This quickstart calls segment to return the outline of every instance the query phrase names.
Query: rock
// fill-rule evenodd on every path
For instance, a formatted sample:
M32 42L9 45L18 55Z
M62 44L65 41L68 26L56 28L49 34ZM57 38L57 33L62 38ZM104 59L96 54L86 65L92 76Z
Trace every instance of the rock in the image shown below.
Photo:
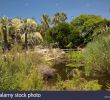
M49 81L49 80L54 78L55 76L55 74L56 70L52 68L48 67L50 66L44 65L40 65L39 68L38 68L40 73L43 78L44 81Z

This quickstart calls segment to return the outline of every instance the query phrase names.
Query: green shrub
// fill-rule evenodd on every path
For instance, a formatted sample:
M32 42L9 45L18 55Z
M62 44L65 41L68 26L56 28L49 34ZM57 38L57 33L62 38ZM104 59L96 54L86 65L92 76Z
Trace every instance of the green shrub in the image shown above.
M72 52L71 52L66 55L66 59L69 61L71 62L65 66L80 68L82 66L83 66L84 57L83 56L82 51L74 51Z
M74 61L74 60L78 61L82 61L83 60L83 56L82 51L71 51L73 52L69 52L66 56L66 59Z
M96 80L88 81L84 79L78 78L74 78L71 80L61 81L57 83L57 87L55 87L59 90L68 90L81 91L94 91L101 90L101 88L102 86L98 84L98 81Z
M98 76L110 76L110 34L109 36L107 32L106 36L105 34L100 36L92 42L88 44L85 50L84 50L85 66L85 74L89 76L89 75Z
M13 53L8 53L4 55L1 55L0 60L0 90L25 90L23 91L30 90L41 90L42 86L42 77L40 77L40 76L37 69L38 68L38 64L42 62L40 58L42 57L36 53L31 54L33 53L24 54L26 53L18 53L20 54L15 53L16 54L12 55Z
M71 80L61 81L58 82L56 88L59 90L80 90L81 83L80 85L81 81L79 80L81 79L75 78Z
M102 86L98 84L98 81L96 80L92 80L94 81L90 81L85 84L83 88L84 91L94 91L101 90L101 88Z

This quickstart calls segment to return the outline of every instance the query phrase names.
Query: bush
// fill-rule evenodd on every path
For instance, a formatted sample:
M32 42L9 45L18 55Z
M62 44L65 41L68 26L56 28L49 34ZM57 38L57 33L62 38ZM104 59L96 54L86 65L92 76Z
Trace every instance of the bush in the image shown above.
M41 90L42 86L42 77L40 77L40 76L37 69L38 64L41 62L40 56L36 53L32 54L30 53L28 54L22 53L11 55L14 53L8 53L4 55L1 55L0 60L0 90L25 90L23 91L30 90Z
M92 75L94 76L98 76L96 77L101 76L99 77L104 76L110 76L110 38L109 31L107 34L101 35L96 39L92 42L88 44L84 52L85 64L85 74L88 76Z
M101 90L101 88L102 86L98 84L98 81L96 80L88 81L84 79L77 78L73 78L72 80L61 81L58 83L57 84L57 88L61 90L68 90L81 91L96 91Z
M80 82L80 80L78 79L74 79L72 80L60 81L57 83L57 87L55 87L59 89L57 90L79 90Z
M76 68L83 66L83 63L84 59L82 51L75 51L71 52L66 55L66 59L71 62L68 64L67 65L67 66L74 67L78 67Z
M102 86L98 84L98 81L96 80L92 80L94 81L90 81L85 84L83 88L83 90L88 91L94 91L101 90L101 88Z

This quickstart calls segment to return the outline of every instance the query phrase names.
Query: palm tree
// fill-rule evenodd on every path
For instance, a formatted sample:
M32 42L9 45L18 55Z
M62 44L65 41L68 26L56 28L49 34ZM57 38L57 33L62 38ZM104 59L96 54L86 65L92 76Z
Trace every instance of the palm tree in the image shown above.
M67 15L66 14L62 12L63 13L56 13L53 18L52 20L52 24L56 25L61 22L65 22L67 18Z
M13 19L12 20L12 26L14 30L15 34L13 35L15 35L15 39L16 43L20 43L21 39L22 27L24 22L23 21L21 18L15 18Z
M24 19L23 22L22 29L22 33L25 34L25 48L27 51L28 47L28 39L27 35L32 33L35 32L36 32L37 24L34 19Z
M52 24L56 25L59 21L60 17L60 13L56 13L53 18L52 20Z
M66 14L62 12L61 14L60 12L60 18L61 22L65 22L67 18L67 15Z
M22 26L22 31L24 35L25 33L25 49L27 50L28 49L27 42L28 42L27 39L27 35L30 29L30 26L28 26L27 19L22 20L24 21L23 25Z
M46 15L42 15L41 19L41 23L44 30L47 30L49 27L49 25L51 21L48 15L44 14Z
M8 38L9 29L11 22L11 20L6 17L4 17L0 19L1 32L2 36L2 42L3 52L7 51L9 49Z

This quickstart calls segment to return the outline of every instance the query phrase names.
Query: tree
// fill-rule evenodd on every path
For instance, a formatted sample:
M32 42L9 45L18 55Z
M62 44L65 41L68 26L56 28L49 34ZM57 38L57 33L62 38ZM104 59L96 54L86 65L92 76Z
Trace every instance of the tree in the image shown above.
M66 14L62 12L63 13L56 13L53 18L52 21L53 24L55 25L62 22L65 22L67 18L67 15Z
M39 31L43 36L45 39L46 33L50 27L51 20L47 14L43 15L42 14L41 21L41 25L38 26L38 31L40 28L40 31Z
M106 19L104 19L104 20L100 25L99 23L99 27L98 27L94 30L94 34L92 35L93 39L97 38L98 35L103 34L109 31L110 29L110 21Z
M73 30L70 25L70 34L68 34L67 39L68 37L68 42L69 44L67 45L72 44L71 48L77 48L77 46L81 45L83 42L83 38L80 36L78 31L77 30Z
M47 30L49 27L49 23L50 25L51 20L48 15L44 14L46 15L42 15L41 19L41 23L44 30Z
M74 19L70 22L70 24L73 30L76 30L81 38L83 38L83 44L87 44L89 42L93 39L92 35L93 35L95 29L101 26L99 26L99 25L104 22L104 18L100 17L101 16L91 15L80 15L80 16Z
M9 28L11 24L11 19L7 18L8 17L4 17L0 19L0 24L1 28L0 26L1 30L2 38L2 42L3 52L7 51L8 49L9 51L9 47L8 38Z
M20 43L21 41L22 28L24 22L23 21L21 18L16 18L12 19L12 27L14 28L15 34L14 33L15 37L15 42Z
M28 43L28 47L32 49L33 47L34 49L34 46L42 43L43 42L43 38L39 32L34 32L32 33L28 33L27 36ZM22 43L25 43L25 35L24 33L21 37Z
M60 23L55 26L50 30L50 34L53 40L53 41L58 43L60 48L66 48L66 46L68 43L68 37L67 37L70 33L70 28L68 23L65 22L61 22L63 23Z
M36 32L37 24L33 19L25 19L24 18L23 23L21 27L22 29L22 33L25 34L25 48L27 51L28 47L28 40L27 35L32 33L35 32Z

